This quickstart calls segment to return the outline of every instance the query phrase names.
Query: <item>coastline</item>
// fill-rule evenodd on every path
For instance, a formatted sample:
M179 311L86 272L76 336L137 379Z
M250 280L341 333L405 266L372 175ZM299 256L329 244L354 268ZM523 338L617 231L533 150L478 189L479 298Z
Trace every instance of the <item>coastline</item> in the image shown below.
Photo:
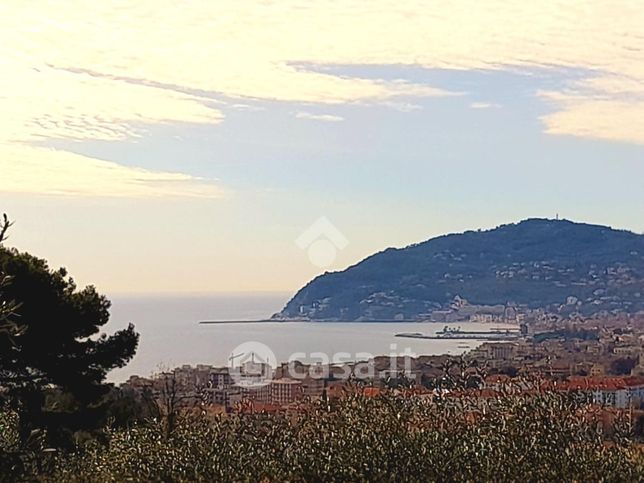
M233 320L224 319L220 320L201 320L196 323L205 325L216 324L243 324L266 323L308 323L331 324L373 324L377 323L396 324L416 324L439 325L452 325L465 323L469 323L469 321L452 322L448 323L426 320L393 320L389 319L367 320L336 320L314 319L247 319ZM491 325L498 324L498 322L477 322L486 325ZM506 324L510 326L519 328L514 324ZM506 330L507 326L501 329Z

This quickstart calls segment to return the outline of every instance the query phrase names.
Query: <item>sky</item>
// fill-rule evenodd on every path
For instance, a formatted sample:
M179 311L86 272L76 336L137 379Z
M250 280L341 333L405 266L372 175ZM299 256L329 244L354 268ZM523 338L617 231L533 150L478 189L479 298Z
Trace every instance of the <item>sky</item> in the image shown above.
M141 0L136 2L2 1L0 7L0 208L15 221L8 244L67 268L80 285L93 284L108 294L294 291L323 271L343 269L388 246L400 247L446 233L494 226L533 217L564 218L644 232L644 12L639 1L474 1L189 1Z

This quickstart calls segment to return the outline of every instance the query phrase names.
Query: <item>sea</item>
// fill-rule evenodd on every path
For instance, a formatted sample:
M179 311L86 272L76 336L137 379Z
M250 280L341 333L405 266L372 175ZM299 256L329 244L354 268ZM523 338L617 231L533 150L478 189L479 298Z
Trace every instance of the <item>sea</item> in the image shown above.
M109 380L118 384L133 375L147 376L182 365L206 364L216 366L227 366L239 352L239 348L260 346L269 348L277 363L295 359L310 363L367 360L369 356L401 354L423 355L444 354L460 354L479 345L479 341L413 339L396 337L396 333L415 332L430 334L442 329L446 324L426 322L293 322L229 323L233 321L245 321L266 319L282 309L292 294L288 293L245 294L112 296L111 320L105 327L105 332L111 333L133 323L141 338L136 355L124 368L116 369L109 374ZM474 323L449 324L467 330L489 330L489 325ZM227 323L201 324L200 321L226 321Z

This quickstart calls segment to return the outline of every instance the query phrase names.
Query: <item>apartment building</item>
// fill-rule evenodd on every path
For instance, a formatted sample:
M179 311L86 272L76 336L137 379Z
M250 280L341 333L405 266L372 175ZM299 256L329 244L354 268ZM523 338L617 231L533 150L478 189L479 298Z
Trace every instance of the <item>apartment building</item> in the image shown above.
M302 382L298 380L288 379L279 379L271 381L270 385L271 395L271 403L278 405L284 405L292 403L302 398L303 396L303 391Z

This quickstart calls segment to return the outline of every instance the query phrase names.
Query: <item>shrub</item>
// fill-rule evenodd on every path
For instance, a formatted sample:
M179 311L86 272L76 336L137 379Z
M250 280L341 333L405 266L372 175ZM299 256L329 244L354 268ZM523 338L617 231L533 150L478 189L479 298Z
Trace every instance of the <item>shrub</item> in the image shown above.
M201 416L187 418L168 437L163 424L153 421L126 429L107 430L106 444L95 442L72 453L58 455L52 467L32 477L60 481L447 481L641 481L644 476L644 463L641 450L629 439L627 421L616 420L611 434L601 429L601 412L570 395L545 393L536 395L502 395L494 398L450 397L432 401L386 394L372 399L357 395L338 400L312 403L294 413L225 415L211 419Z

